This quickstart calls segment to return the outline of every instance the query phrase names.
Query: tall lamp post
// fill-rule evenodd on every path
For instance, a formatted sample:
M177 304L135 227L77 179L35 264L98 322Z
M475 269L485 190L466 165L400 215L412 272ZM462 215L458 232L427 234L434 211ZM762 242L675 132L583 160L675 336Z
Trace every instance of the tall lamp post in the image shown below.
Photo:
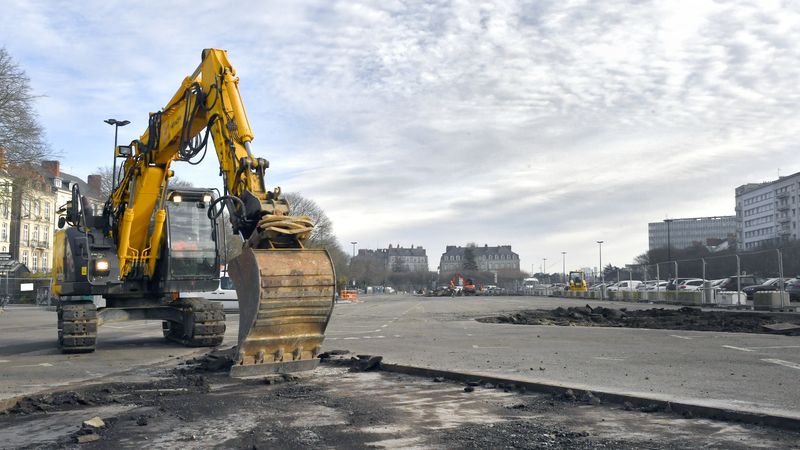
M352 256L354 259L355 255L355 247L358 242L356 241L352 241L349 243L351 243L353 247L352 252Z
M672 260L671 255L671 239L670 226L673 219L665 219L664 221L667 226L667 242L668 264L669 270L668 275L668 279L672 278L672 265L668 262Z
M543 262L542 264L543 270L543 274L547 274L546 270L547 270L546 262L547 258L543 258ZM552 282L551 281L549 275L548 276L548 283Z
M127 120L122 120L120 121L112 118L104 121L107 124L115 126L115 133L113 165L112 180L112 191L116 186L116 168L118 137L118 128L127 125L131 122Z
M604 282L604 273L602 263L602 246L603 240L599 240L595 242L597 242L599 246L599 269L601 277L601 300L605 299L604 298L605 287Z
M565 258L566 252L564 251L562 251L562 282L567 283L565 267Z

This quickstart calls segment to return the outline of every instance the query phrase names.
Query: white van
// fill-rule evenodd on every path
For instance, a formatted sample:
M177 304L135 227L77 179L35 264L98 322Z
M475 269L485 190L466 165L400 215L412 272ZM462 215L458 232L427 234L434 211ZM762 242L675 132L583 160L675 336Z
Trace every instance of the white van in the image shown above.
M202 292L181 292L180 297L201 297L213 301L222 303L224 311L227 313L238 313L239 309L238 299L233 282L225 270L220 273L220 285L214 291Z
M608 291L612 292L627 291L629 292L636 291L638 286L642 284L642 282L637 280L628 280L626 281L621 281L618 283L609 287Z

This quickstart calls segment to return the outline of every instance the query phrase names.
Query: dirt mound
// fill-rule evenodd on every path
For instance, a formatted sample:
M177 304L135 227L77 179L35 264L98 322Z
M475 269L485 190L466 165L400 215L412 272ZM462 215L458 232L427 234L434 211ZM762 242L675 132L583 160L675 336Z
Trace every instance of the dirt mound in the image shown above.
M628 310L624 308L618 309L602 307L592 307L588 305L581 307L557 308L553 310L530 310L499 316L476 319L485 323L505 323L529 325L593 326L705 331L740 332L751 333L767 333L763 326L783 322L800 324L800 315L777 315L769 313L715 311L703 311L698 308L685 307L677 309L655 308L643 310Z

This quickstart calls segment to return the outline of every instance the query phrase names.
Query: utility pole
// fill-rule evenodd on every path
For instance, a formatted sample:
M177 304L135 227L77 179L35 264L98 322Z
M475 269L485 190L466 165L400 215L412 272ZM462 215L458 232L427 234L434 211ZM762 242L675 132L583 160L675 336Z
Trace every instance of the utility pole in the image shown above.
M354 259L355 255L355 247L358 242L356 241L352 241L349 243L351 243L353 247L352 252L352 256Z
M562 251L562 282L567 283L565 267L565 258L566 252L564 251Z

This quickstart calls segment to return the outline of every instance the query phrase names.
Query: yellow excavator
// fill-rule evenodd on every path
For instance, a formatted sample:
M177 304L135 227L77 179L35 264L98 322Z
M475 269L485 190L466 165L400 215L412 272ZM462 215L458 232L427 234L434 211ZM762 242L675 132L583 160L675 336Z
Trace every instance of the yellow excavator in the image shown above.
M179 292L211 291L219 284L219 243L226 215L235 234L241 237L242 253L227 264L236 287L240 309L239 333L231 375L239 377L314 369L332 311L336 287L333 264L327 251L304 246L314 226L308 216L290 216L290 207L278 188L266 190L264 177L269 161L252 155L250 145L254 138L242 103L236 75L224 50L204 49L201 62L160 112L150 114L147 128L138 140L115 148L114 160L123 159L119 172L114 170L113 190L101 211L95 212L75 185L71 200L60 210L59 228L54 241L53 293L58 299L58 345L64 353L94 352L98 325L125 320L162 320L164 337L189 346L217 346L223 342L226 321L221 305L202 298L181 298ZM205 156L209 136L213 143L225 189L220 195L215 189L171 188L172 163L178 161L196 164ZM93 300L97 295L105 298L105 306L99 309Z

